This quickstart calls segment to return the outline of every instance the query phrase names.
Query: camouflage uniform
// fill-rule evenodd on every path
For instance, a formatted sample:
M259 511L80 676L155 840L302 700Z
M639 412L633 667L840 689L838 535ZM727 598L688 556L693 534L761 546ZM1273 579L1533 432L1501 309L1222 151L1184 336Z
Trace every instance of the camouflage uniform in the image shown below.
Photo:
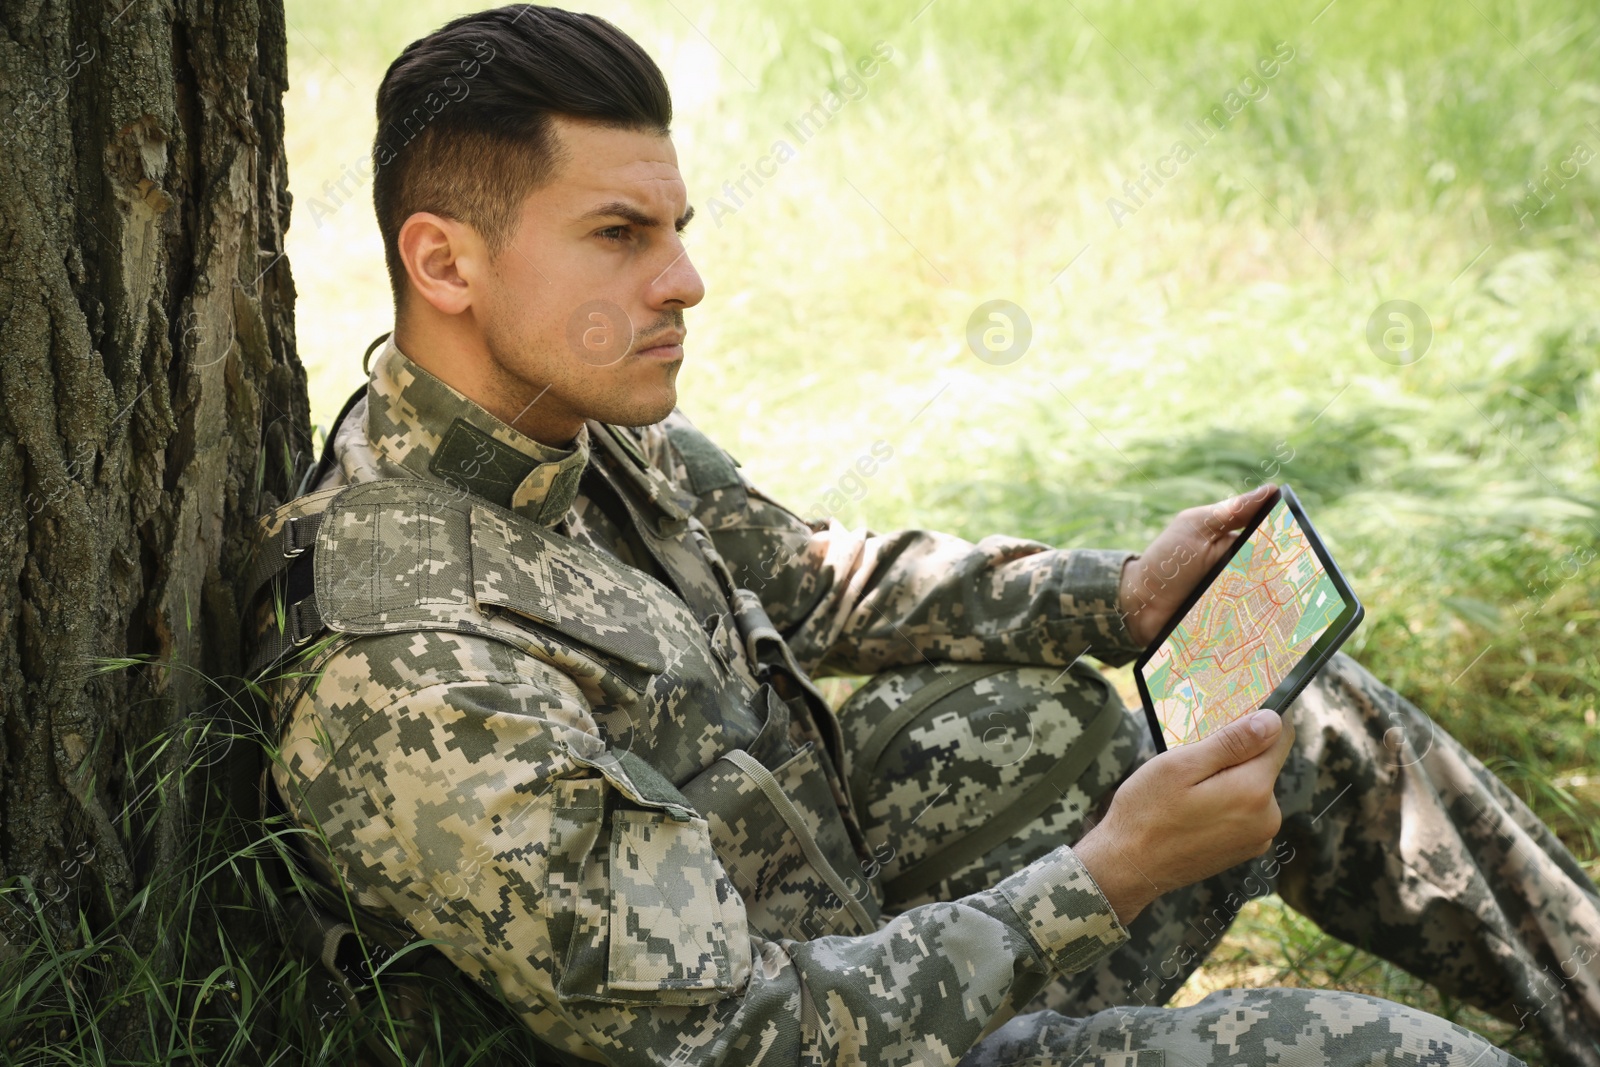
M1184 937L1175 894L1125 929L1068 846L1060 843L957 899L887 907L882 842L898 800L876 816L848 798L850 711L835 716L809 678L826 670L866 674L937 661L1053 666L1066 680L1062 709L1090 685L1082 654L1124 663L1135 653L1115 606L1124 551L1053 550L1035 542L993 536L975 544L920 530L880 536L803 523L747 485L727 458L678 416L636 432L589 424L568 450L546 447L516 432L406 359L391 342L378 359L366 395L336 430L337 471L266 523L267 544L302 546L297 529L315 527L314 579L309 594L259 609L257 632L280 633L302 658L272 686L283 746L272 776L294 817L328 839L321 876L347 889L364 914L437 942L461 971L501 989L535 1034L570 1057L616 1063L1012 1063L1101 1062L1216 1061L1265 1049L1280 1062L1507 1062L1508 1058L1443 1020L1367 998L1290 989L1231 994L1182 1011L1119 1007L1139 995L1122 972ZM1335 823L1365 846L1363 813L1284 832L1317 861L1275 875L1289 900L1336 914L1339 881L1389 859L1395 913L1368 916L1368 930L1411 925L1422 907L1404 851L1368 868L1365 852L1323 832ZM1505 858L1496 866L1520 891L1466 901L1488 935L1512 931L1508 944L1418 944L1428 964L1465 951L1464 978L1501 974L1517 990L1530 953L1577 941L1582 929L1555 931ZM1379 795L1343 798L1358 813L1377 802L1398 831L1402 798L1363 767L1318 768L1330 756L1303 742L1305 754L1285 780L1302 813L1347 777ZM1515 821L1551 856L1558 847L1504 792L1485 783L1456 799L1483 806L1490 838ZM1142 755L1126 726L1089 771L1106 786ZM1075 841L1089 797L1074 799L1046 836ZM1232 871L1180 898L1198 909L1219 898ZM1419 813L1427 828L1470 822L1437 805ZM1034 998L1088 1019L1041 1011L1006 1021ZM1486 890L1470 859L1453 887ZM1413 859L1445 867L1455 852L1430 853L1425 840ZM1551 1020L1577 1002L1572 992L1542 1015ZM1301 703L1340 700L1315 685ZM1541 906L1565 889L1540 880ZM1547 874L1524 849L1522 872ZM1345 906L1358 937L1364 911Z

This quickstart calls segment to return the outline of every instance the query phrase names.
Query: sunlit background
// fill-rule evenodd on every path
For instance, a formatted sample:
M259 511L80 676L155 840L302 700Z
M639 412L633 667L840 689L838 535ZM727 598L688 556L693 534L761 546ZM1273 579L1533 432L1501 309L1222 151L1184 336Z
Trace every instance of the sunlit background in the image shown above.
M674 138L698 215L687 240L709 294L691 313L680 404L762 484L797 510L881 529L917 523L975 538L999 531L1065 544L1141 547L1174 511L1273 479L1293 484L1370 609L1349 650L1479 751L1596 869L1600 750L1596 727L1600 397L1600 79L1600 17L1591 0L1344 0L1265 4L1187 0L1056 3L664 0L590 7L637 38L664 69L675 97ZM289 0L288 145L295 210L287 245L298 293L297 333L316 420L325 425L362 379L361 354L392 316L380 242L358 163L371 145L375 86L401 46L473 5ZM1445 1001L1270 903L1253 905L1183 999L1232 983L1340 985L1413 1001L1478 1027L1534 1059L1509 1027ZM995 299L1021 308L1032 330L1025 350L1005 320L972 315ZM770 178L747 177L780 139L796 151ZM867 480L849 472L879 441L893 457ZM789 125L829 100L838 106L804 141ZM869 79L845 76L873 53L889 57Z

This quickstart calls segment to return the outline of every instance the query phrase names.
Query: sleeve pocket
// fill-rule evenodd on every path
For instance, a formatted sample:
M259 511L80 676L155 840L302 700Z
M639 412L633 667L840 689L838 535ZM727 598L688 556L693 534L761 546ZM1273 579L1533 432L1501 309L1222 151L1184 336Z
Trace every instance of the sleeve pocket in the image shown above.
M749 977L749 942L743 904L722 872L704 819L677 820L661 813L623 809L614 814L611 847L610 937L606 984L613 993L632 992L656 994L652 999L667 1003L712 1003L731 993Z

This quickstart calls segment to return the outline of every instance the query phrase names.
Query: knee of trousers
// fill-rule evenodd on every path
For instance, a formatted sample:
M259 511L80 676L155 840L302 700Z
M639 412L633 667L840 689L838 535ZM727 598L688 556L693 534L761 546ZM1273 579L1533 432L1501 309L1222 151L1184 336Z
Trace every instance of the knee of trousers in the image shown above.
M888 910L894 911L936 900L951 900L985 888L1061 844L1075 844L1084 831L1086 818L1119 781L1154 750L1142 715L1129 710L1104 675L1080 661L1069 668L991 664L921 664L874 674L839 710L851 800L871 848Z

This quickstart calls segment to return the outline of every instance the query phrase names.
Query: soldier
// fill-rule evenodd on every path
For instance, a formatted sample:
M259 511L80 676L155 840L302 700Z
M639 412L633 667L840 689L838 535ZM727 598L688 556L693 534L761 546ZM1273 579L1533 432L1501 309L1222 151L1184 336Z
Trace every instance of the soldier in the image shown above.
M460 18L403 50L379 88L374 197L396 302L396 326L334 431L309 493L266 518L254 580L255 663L268 672L280 749L270 780L293 818L327 844L305 852L319 879L348 895L363 931L391 945L432 938L454 967L502 994L559 1062L773 1064L1320 1063L1514 1063L1468 1031L1409 1008L1353 994L1291 989L1227 991L1184 1010L1162 1007L1249 898L1273 890L1320 923L1475 1003L1536 1028L1563 1063L1598 1065L1600 914L1594 888L1558 841L1472 757L1348 657L1339 656L1285 717L1257 713L1195 744L1154 757L1143 725L1083 657L1127 663L1223 551L1259 494L1181 513L1145 552L1070 549L999 536L975 544L917 529L882 536L799 519L749 484L729 457L674 410L686 311L704 292L678 235L692 215L669 135L670 99L659 69L631 39L600 18L520 5ZM836 713L811 680L827 670L875 676Z

